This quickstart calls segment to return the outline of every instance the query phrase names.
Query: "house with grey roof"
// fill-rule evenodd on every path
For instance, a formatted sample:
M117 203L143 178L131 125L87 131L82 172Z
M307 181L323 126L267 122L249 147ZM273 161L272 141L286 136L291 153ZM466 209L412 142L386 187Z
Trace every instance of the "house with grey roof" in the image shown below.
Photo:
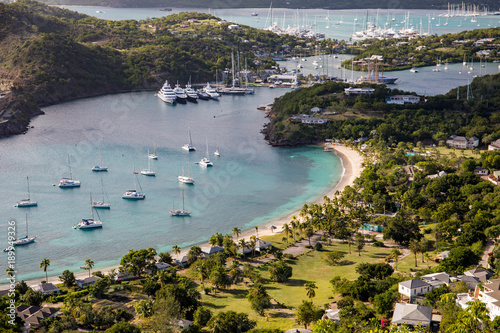
M479 140L478 138L474 136L469 139L463 136L458 136L454 134L448 138L446 142L448 146L457 148L462 149L472 149L478 146L479 144Z
M425 294L433 289L432 285L422 280L418 279L406 280L408 281L399 282L398 286L398 290L401 295L408 297L411 301L414 297Z
M476 289L476 287L481 281L477 277L465 275L460 275L456 277L461 281L465 282L467 286L468 290L472 291Z
M459 282L458 278L446 272L441 272L437 273L434 273L425 275L420 277L423 280L431 285L432 285L433 289L441 287L446 285L447 286L451 286L455 285Z
M45 283L39 285L39 289L42 294L48 294L59 293L60 291L60 289L58 287L51 283Z
M57 316L58 311L57 309L48 307L29 306L25 305L19 305L15 310L16 314L23 320L25 324L33 327L37 327L41 325L43 320Z
M84 279L77 279L76 282L77 286L81 288L84 288L91 285L95 284L97 281L98 280L102 278L96 276L92 276Z
M255 242L255 248L253 248L249 246L243 247L243 249L240 247L238 247L237 252L241 254L246 254L251 252L254 250L258 252L260 252L263 250L272 246L272 242L267 241L257 238Z
M488 145L488 151L491 151L500 150L500 139L498 139L492 142Z
M427 327L431 325L432 317L432 308L415 304L410 304L396 303L392 319L392 323L399 325L404 324L412 326L416 326L419 325Z
M183 256L180 260L178 259L174 259L174 261L175 265L180 266L184 266L188 265L188 261L187 256Z
M211 247L206 247L202 248L202 255L207 258L214 254L218 252L223 252L224 250L224 248L220 246L209 246Z
M494 274L493 272L487 269L481 268L475 268L464 272L465 275L474 277L478 278L480 282L484 282L490 279Z

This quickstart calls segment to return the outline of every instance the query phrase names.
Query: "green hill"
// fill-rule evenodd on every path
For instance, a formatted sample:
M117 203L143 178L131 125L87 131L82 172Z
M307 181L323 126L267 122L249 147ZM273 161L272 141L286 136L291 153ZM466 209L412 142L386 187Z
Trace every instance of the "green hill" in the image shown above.
M238 30L229 30L226 25L218 24L219 19L206 14L194 13L181 13L157 19L114 21L103 20L29 0L22 0L7 5L0 3L0 90L5 96L0 99L0 136L24 132L31 117L41 112L39 107L67 100L116 92L159 88L165 79L186 83L190 78L194 82L206 82L215 78L215 72L230 67L232 50L239 50L242 57L248 59L249 66L255 68L253 51L257 50L265 53L278 52L282 44L297 45L308 41L297 41L291 37L280 37L272 33L244 26Z

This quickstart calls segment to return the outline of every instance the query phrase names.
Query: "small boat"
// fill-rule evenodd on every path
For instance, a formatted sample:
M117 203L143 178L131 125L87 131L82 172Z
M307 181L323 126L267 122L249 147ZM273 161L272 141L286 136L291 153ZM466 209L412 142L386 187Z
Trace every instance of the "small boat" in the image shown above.
M190 168L188 164L188 176L185 176L184 173L184 166L182 169L182 175L177 177L180 183L181 182L187 184L194 184L195 182L195 181L190 175Z
M258 16L259 14L255 12L253 12L252 11L251 16Z
M213 165L213 163L209 160L208 155L209 157L208 148L208 142L207 140L207 145L206 156L202 158L200 162L199 161L199 165L206 167L212 167Z
M126 190L126 191L122 196L123 199L136 200L141 200L145 199L145 194L137 191L137 184L138 180L136 175L138 174L134 171L134 189L128 190ZM142 189L139 182L139 187Z
M184 191L182 191L183 206L182 210L175 210L174 201L173 204L173 208L170 212L171 216L190 216L191 212L186 211L184 205Z
M18 202L13 206L17 207L30 207L37 206L37 201L31 201L30 198L29 179L27 175L27 191L28 195L27 199L23 199Z
M182 150L183 149L187 151L196 151L196 149L192 144L192 140L191 136L190 129L188 126L189 143L182 146Z
M101 187L102 197L102 201L92 201L92 205L94 208L103 209L110 209L110 203L106 203L104 200L104 193L102 177L101 178Z
M20 246L29 244L34 242L37 237L35 236L29 237L28 230L28 225L27 212L26 214L26 235L23 237L19 239L16 239L10 242L9 243L10 246L8 248L4 249L4 252L8 252L14 250L13 247L16 246Z
M92 204L92 198L90 193L91 213L92 218L87 219L82 219L76 226L80 229L85 229L102 228L102 222L99 220L95 220L94 217L94 208Z
M96 165L92 167L92 171L98 172L103 171L108 171L108 167L106 167L102 166ZM102 165L101 152L101 150L99 150L99 153L100 165Z
M416 67L412 67L410 70L411 73L418 73L419 72L417 68Z
M68 178L62 178L60 181L58 186L61 188L72 187L80 187L81 184L80 181L72 179L72 173L71 168L69 154L68 157L68 164L70 175L70 177Z
M219 139L217 135L217 147L215 151L214 150L214 155L217 156L221 157L220 156L219 147Z
M218 100L218 99L220 96L220 95L216 90L212 88L208 82L207 81L207 85L203 88L203 90L211 99Z
M148 168L146 169L141 170L141 174L147 176L156 176L156 172L151 170L150 163L151 159L149 157L148 159ZM149 155L149 149L148 151L148 157Z
M149 153L148 151L148 158L151 159L157 160L158 158L158 156L156 154L156 148L154 144L154 149L153 153Z

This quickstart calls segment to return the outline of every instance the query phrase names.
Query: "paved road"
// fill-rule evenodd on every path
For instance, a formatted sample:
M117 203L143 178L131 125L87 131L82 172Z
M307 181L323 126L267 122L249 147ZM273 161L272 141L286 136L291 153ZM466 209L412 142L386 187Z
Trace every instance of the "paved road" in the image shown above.
M489 259L488 253L493 252L494 245L495 245L493 240L492 239L488 239L481 261L479 262L479 266L481 266L485 268L488 268L488 257Z

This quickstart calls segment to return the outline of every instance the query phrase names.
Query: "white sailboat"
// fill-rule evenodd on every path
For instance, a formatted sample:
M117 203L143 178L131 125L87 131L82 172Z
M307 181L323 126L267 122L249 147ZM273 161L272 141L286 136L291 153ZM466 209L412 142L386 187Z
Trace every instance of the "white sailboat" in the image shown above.
M157 160L158 158L158 156L156 154L156 148L154 144L154 152L150 154L148 150L148 158L151 159Z
M150 163L151 159L149 157L148 159L148 168L146 169L141 170L141 174L147 176L156 176L156 172L151 170ZM148 149L148 156L150 155Z
M15 206L16 207L28 207L37 206L37 201L31 201L30 198L29 179L27 175L27 191L28 195L27 199L23 199L16 203Z
M192 145L192 141L191 134L189 126L188 129L189 143L182 146L182 150L183 149L187 151L196 151L196 148Z
M91 213L91 218L87 219L82 219L76 226L80 229L85 229L102 228L102 222L99 220L95 220L94 217L94 208L92 204L92 197L90 192Z
M134 177L134 189L126 190L126 191L122 196L123 199L136 200L140 200L145 199L145 195L146 194L142 193L142 189L139 182L139 186L141 190L139 193L137 190L137 184L138 180L136 174L137 176L137 172L134 171L133 173Z
M92 167L92 171L97 171L95 172L104 171L108 171L108 167L101 166L102 164L101 154L101 150L99 150L99 161L100 165L96 165Z
M6 252L13 250L12 246L17 246L26 245L34 242L37 237L35 236L29 237L28 230L28 225L27 212L26 214L26 235L23 237L19 239L14 240L9 244L12 245L8 248L4 249L5 253Z
M182 167L182 175L177 177L180 183L181 182L187 184L194 184L195 182L195 181L190 175L190 167L188 164L188 176L185 176L184 173L184 167Z
M110 203L106 203L104 199L104 191L102 177L101 178L101 187L102 197L102 201L92 201L92 205L94 208L105 209L110 209Z
M190 216L191 212L186 211L184 205L184 192L182 189L182 194L183 206L182 210L175 210L174 201L173 204L173 208L170 212L171 216Z
M69 154L68 156L68 164L70 175L70 177L68 178L62 178L60 181L58 186L61 188L72 187L80 187L81 184L80 181L72 179L72 174Z
M202 158L200 162L198 163L202 166L207 167L212 167L213 165L213 163L209 160L208 155L209 157L208 146L208 140L206 143L207 150L206 151L206 156Z

